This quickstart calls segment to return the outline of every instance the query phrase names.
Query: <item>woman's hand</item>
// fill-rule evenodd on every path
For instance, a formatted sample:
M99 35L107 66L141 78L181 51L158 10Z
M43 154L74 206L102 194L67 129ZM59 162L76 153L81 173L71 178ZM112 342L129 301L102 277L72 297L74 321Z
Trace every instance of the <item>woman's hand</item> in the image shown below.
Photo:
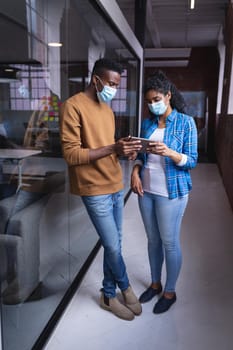
M139 174L139 167L137 166L136 165L132 172L131 177L131 188L133 192L141 196L143 196L144 192L142 187L142 183Z
M168 148L166 144L162 142L152 142L148 145L150 146L147 149L147 153L157 154L158 155L162 156L166 156L170 157L172 149Z
M165 143L161 142L152 142L149 145L148 149L147 147L147 153L157 154L158 155L162 156L166 156L170 158L177 164L181 161L182 157L182 154L175 151L169 148Z

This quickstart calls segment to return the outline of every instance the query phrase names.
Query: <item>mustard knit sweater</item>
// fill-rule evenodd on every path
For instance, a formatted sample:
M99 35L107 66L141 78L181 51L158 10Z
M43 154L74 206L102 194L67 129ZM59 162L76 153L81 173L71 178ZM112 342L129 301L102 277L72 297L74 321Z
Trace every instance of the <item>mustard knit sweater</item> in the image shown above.
M114 143L115 126L114 115L111 109L107 104L94 101L81 92L71 97L62 104L60 112L60 133L63 155L68 165L70 185L70 193L83 196L88 195L98 195L111 193L115 193L123 188L122 175L121 167L116 154L112 154L103 158L90 162L89 157L89 150L109 145Z

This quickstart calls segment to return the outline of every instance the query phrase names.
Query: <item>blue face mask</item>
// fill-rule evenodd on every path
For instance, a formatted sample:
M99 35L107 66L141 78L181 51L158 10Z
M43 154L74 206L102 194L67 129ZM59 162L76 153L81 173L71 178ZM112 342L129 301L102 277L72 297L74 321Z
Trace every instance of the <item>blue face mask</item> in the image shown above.
M99 102L106 102L104 103L110 102L115 96L117 91L118 90L109 86L105 85L102 90L101 92L97 91L97 95Z
M159 100L161 101L156 102L149 104L151 103L148 103L148 107L151 112L157 116L162 115L166 112L168 106L166 106L163 100Z
M103 86L103 87L102 91L98 91L96 87L97 93L97 97L100 103L101 102L107 103L109 102L115 97L117 90L116 88L111 87L107 85L104 85L100 78L98 77L97 77L100 81Z

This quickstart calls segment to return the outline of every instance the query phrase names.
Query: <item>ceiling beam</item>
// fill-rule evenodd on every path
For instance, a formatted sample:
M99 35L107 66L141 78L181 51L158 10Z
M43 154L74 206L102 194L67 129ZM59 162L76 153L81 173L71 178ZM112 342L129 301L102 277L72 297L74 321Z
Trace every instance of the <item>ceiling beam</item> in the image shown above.
M145 59L158 58L187 58L189 57L191 52L191 48L146 48L145 51L144 55Z
M153 11L152 2L151 0L147 0L146 20L147 28L149 34L151 38L152 44L153 42L154 47L161 47L161 43L160 38L158 27L154 17L153 16Z

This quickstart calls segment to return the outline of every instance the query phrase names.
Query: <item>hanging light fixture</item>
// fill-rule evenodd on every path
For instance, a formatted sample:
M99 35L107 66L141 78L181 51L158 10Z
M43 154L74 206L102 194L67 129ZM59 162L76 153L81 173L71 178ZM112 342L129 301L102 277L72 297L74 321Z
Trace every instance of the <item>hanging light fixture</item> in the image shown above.
M191 10L195 8L195 0L191 0L190 4L190 8Z
M50 47L61 47L62 45L62 43L58 42L49 42L48 45Z
M9 83L19 81L21 77L20 74L20 69L9 66L3 65L4 66L0 66L0 83Z

